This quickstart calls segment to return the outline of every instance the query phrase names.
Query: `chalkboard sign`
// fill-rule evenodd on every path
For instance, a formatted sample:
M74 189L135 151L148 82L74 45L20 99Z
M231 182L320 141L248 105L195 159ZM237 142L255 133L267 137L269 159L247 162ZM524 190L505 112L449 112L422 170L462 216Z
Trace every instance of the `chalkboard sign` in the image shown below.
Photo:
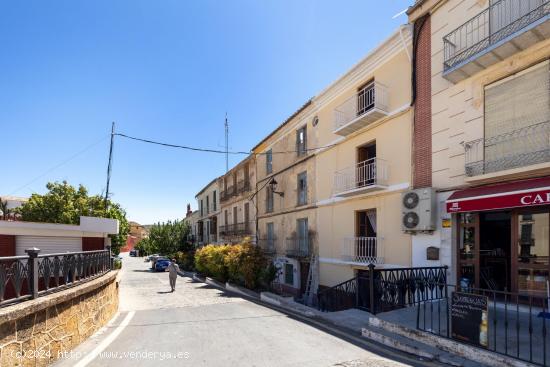
M488 300L486 296L477 295L468 293L452 292L451 317L452 337L457 340L479 346L488 347Z

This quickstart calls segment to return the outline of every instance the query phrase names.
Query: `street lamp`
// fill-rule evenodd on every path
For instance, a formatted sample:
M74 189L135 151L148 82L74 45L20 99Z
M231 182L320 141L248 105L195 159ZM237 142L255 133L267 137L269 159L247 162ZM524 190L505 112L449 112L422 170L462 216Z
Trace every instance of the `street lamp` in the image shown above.
M281 192L276 191L277 184L278 184L276 180L273 177L269 183L271 189L271 193L272 192L281 196L282 197L284 197L284 192L281 191Z

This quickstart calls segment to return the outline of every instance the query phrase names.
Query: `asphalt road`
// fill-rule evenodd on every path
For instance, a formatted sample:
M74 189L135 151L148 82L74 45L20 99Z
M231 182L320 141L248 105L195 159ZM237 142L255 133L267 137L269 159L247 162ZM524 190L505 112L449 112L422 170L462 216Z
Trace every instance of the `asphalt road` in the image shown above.
M293 318L285 314L197 282L185 277L179 277L175 293L169 293L168 273L153 273L148 270L149 266L142 258L124 257L122 279L120 286L120 311L110 324L54 365L58 367L73 366L81 367L90 366L224 366L317 366L395 366L418 365L414 360L392 352L380 352L378 348L370 348L341 339L330 332Z

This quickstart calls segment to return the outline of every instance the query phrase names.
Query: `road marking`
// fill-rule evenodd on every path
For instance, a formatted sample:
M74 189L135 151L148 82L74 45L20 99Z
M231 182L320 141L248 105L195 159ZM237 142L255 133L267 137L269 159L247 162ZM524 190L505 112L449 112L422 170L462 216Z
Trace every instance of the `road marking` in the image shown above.
M82 359L78 363L73 366L75 367L84 367L88 365L92 361L104 350L112 343L125 328L129 323L135 314L135 311L130 311L125 317L119 326L116 327L114 331L110 334L93 350L89 353Z

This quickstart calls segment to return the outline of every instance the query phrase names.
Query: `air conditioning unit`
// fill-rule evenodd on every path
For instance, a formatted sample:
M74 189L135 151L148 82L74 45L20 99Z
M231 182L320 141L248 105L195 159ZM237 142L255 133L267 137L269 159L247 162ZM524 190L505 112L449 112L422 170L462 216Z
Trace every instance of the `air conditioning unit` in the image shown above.
M408 191L402 194L402 229L407 232L413 232L434 231L436 228L436 197L435 189L431 188L426 188L422 189L417 189Z

